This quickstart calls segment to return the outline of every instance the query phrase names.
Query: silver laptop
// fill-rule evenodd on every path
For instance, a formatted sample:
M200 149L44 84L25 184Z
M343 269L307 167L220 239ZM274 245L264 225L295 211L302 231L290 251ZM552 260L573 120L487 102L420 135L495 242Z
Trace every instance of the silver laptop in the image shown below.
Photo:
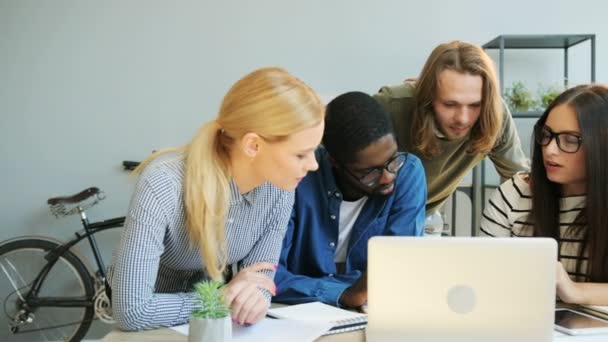
M532 341L537 342L552 341L554 321L557 245L554 240L541 238L443 238L375 237L369 240L368 271L368 317L367 342L405 341L512 342Z

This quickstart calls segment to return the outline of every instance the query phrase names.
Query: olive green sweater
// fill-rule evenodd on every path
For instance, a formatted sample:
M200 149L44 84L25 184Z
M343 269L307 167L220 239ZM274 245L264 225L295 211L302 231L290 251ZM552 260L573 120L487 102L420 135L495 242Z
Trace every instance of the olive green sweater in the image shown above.
M439 208L450 195L454 192L465 175L486 156L486 154L473 154L466 151L470 148L468 138L454 140L440 139L441 154L429 159L417 154L424 166L427 180L428 197L425 210L428 214ZM391 115L400 150L415 153L411 143L411 124L414 107L413 93L415 84L411 81L397 86L384 86L374 97L384 108ZM529 163L522 150L521 143L511 114L505 106L505 113L501 132L493 148L487 155L490 158L501 177L510 178L518 171L529 170Z

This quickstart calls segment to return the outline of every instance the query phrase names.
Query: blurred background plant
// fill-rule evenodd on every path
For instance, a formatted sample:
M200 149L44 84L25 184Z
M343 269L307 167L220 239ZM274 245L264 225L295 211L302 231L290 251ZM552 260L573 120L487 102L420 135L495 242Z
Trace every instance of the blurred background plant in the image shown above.
M535 99L533 94L521 81L517 81L513 83L512 87L506 89L505 95L505 99L509 107L513 111L522 112L532 110L536 108L539 102Z
M553 85L547 87L539 86L538 91L538 95L540 102L539 104L543 109L548 107L549 104L560 94L564 91L563 87L555 86L557 85Z

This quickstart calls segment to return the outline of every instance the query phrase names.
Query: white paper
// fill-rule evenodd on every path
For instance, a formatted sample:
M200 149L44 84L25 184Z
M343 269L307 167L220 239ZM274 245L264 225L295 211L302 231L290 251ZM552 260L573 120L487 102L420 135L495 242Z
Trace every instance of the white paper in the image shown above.
M181 334L188 336L189 332L189 324L182 324L184 325L180 325L171 327L169 328Z
M253 325L247 327L233 324L232 328L233 340L239 342L251 341L282 342L286 341L293 342L310 342L315 340L332 328L333 323L327 322L284 320L265 318L265 319ZM171 327L174 330L184 335L188 335L189 324Z
M587 305L586 305L584 305L582 306L592 310L597 311L601 313L608 314L608 306Z
M337 322L349 320L365 321L368 315L339 308L319 302L312 302L308 303L271 308L270 308L267 315L283 319L306 320L316 320Z
M559 337L570 336L568 335L556 330L553 331L553 335L554 339L555 337Z
M233 340L242 342L251 341L257 341L282 342L286 341L293 342L308 342L313 341L320 337L332 327L332 324L326 322L304 321L299 321L280 319L272 319L267 318L253 326L246 327L233 324ZM553 336L556 341L598 342L603 340L606 336L570 336L555 330L554 329ZM189 325L185 324L178 326L170 327L179 333L188 336Z
M607 342L606 335L599 334L601 335L585 335L573 336L562 333L558 331L554 331L553 338L553 342Z

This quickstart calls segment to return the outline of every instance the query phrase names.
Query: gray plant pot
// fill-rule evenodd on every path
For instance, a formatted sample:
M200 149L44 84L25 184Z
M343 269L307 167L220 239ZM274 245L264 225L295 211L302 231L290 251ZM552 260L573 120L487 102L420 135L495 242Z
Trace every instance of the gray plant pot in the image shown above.
M227 342L232 340L232 328L231 317L230 316L220 319L208 319L192 318L190 319L188 341L191 342Z

